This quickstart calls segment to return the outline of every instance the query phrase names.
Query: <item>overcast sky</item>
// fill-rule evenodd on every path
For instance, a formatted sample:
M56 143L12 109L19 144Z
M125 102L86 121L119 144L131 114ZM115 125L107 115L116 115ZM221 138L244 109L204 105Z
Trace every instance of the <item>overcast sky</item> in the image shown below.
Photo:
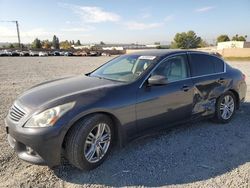
M48 0L39 1L23 0L0 0L0 20L18 20L20 26L21 42L25 43L32 42L35 38L52 40L52 36L56 34L60 40L75 40L80 39L82 43L98 42L103 41L109 43L152 43L157 41L166 42L170 42L176 33L190 30L194 30L197 34L209 42L213 42L219 34L229 34L229 37L236 34L247 35L250 40L250 0L242 0L238 1L232 0L137 0L74 0L68 1L64 0L60 1ZM4 22L0 22L0 42L17 42L15 23Z

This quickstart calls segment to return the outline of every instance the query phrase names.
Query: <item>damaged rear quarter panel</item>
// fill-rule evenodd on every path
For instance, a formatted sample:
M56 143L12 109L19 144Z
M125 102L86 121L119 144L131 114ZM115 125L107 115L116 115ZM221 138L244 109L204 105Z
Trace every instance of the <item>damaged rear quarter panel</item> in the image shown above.
M213 114L215 111L216 99L222 94L231 88L232 88L233 84L233 79L227 76L225 72L220 74L211 75L194 78L193 77L194 88L194 92L193 109L192 114L195 115L200 115L205 116Z

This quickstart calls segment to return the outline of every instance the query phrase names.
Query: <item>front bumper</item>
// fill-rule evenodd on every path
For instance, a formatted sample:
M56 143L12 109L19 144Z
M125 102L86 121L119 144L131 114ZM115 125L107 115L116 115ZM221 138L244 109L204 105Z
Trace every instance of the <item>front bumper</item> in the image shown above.
M35 164L43 165L47 165L51 167L59 165L61 160L62 144L63 139L60 135L60 131L55 129L54 127L45 128L39 129L41 128L24 128L20 126L13 124L7 117L5 121L6 126L6 130L8 138L8 141L10 145L15 151L20 159Z

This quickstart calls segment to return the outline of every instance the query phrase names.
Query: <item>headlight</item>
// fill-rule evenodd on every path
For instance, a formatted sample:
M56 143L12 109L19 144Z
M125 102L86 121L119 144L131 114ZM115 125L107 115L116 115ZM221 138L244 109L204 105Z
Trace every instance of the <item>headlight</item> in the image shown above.
M76 102L70 102L72 103L68 103L51 108L44 111L38 114L31 117L24 126L25 127L46 127L53 126L58 119L65 113L74 107L75 103Z

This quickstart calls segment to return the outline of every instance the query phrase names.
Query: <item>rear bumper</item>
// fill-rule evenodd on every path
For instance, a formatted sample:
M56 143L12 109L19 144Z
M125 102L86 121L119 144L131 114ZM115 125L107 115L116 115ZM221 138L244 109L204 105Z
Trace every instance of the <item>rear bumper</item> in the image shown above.
M34 164L43 165L47 165L51 167L55 166L60 165L61 158L61 154L62 142L59 135L58 136L59 131L57 131L53 128L35 129L37 128L24 128L13 124L9 121L5 119L6 128L8 139L10 145L15 151L20 159Z

